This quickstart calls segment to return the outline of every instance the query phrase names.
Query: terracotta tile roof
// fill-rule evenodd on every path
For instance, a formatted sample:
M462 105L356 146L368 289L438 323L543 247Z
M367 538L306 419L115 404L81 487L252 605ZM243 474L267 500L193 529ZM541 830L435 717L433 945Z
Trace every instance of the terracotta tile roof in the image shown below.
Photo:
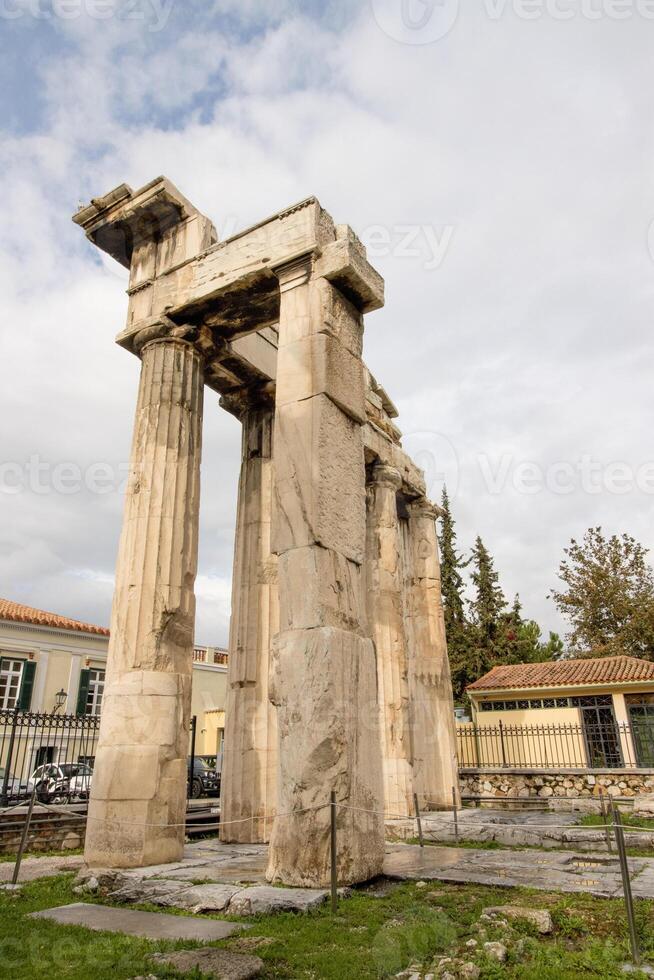
M108 628L82 622L56 614L37 609L5 599L0 598L0 620L25 623L86 633L96 634L102 636L110 636Z
M640 659L626 656L605 657L607 658L566 660L552 662L496 666L485 675L467 687L467 690L476 691L507 689L548 688L632 682L654 680L654 663Z

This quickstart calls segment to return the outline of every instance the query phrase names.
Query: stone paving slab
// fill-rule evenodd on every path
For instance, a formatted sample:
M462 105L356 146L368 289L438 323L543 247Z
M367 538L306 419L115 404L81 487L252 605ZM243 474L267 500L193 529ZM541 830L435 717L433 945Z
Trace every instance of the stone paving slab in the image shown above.
M214 919L156 913L84 903L76 903L44 910L29 914L31 918L51 919L63 925L78 925L92 930L115 932L155 939L195 940L209 942L226 938L249 926L220 921Z
M19 879L21 883L38 879L55 876L65 872L79 871L84 865L84 861L80 855L74 856L40 857L24 858L21 864ZM14 861L2 862L0 864L0 882L10 882L13 875L14 867Z
M496 886L523 887L567 893L581 892L606 897L618 897L622 895L621 877L617 857L560 851L513 851L508 858L507 852L431 846L422 849L417 845L391 845L387 848L384 870L385 876L402 880L438 880L454 882L471 882ZM654 897L654 859L629 859L633 891L643 897ZM638 879L647 870L651 876L643 879L643 888Z
M258 957L215 948L202 948L193 950L184 950L172 953L156 954L151 958L154 962L171 966L183 974L194 970L218 980L249 980L260 975L264 967L263 961Z

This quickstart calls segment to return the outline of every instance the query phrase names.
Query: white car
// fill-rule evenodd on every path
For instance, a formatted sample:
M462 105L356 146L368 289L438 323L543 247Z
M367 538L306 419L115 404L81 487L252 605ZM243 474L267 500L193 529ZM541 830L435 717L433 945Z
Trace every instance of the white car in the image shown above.
M37 768L29 780L29 787L30 793L35 787L37 797L43 802L56 804L88 799L90 791L93 770L84 763L63 764L49 763Z

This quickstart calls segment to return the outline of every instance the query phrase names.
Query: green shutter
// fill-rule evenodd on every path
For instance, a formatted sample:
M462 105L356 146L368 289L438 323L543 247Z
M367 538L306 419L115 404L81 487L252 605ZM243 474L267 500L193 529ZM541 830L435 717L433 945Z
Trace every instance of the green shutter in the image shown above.
M90 670L86 669L82 669L80 673L80 680L76 712L77 715L82 715L86 714L86 705L90 682Z
M31 704L36 668L36 663L29 661L25 661L22 666L21 681L18 699L18 709L25 711L29 711Z

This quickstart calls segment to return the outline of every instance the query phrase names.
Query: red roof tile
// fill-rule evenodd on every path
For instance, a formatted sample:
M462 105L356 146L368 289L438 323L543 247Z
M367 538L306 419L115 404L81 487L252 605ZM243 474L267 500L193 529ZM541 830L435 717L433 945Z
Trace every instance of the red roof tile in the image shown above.
M548 688L632 682L654 680L654 663L640 659L626 656L605 657L607 658L566 660L552 662L496 666L482 677L466 688L471 691L481 691L503 689L515 689Z
M110 636L108 628L82 622L59 615L34 608L5 599L0 598L0 620L25 623L86 633L96 634L102 636Z

